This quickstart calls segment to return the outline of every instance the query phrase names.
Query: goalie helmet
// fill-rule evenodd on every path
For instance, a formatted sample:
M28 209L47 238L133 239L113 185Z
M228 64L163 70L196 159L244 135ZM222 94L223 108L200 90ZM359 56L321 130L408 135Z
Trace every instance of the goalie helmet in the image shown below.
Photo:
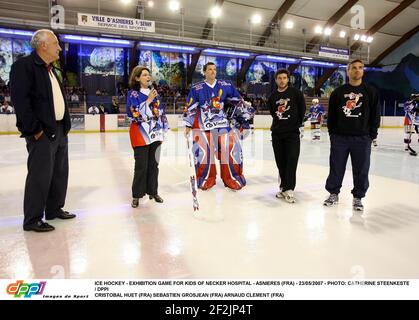
M314 104L318 104L319 103L319 99L315 98L313 99L312 100L313 105Z

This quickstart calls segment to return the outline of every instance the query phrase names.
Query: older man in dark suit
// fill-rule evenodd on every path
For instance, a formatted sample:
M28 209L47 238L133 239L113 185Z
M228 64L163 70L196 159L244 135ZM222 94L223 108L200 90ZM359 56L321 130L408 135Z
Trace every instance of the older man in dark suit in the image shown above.
M12 66L10 74L10 81L11 99L14 106L17 118L17 127L26 141L26 146L29 154L27 163L28 171L25 188L24 203L24 217L23 230L28 231L45 232L54 230L54 227L43 221L44 211L46 220L58 219L70 219L76 216L63 210L66 196L68 181L68 139L67 135L71 127L70 116L63 89L59 79L52 66L52 62L58 60L61 49L57 38L51 30L43 29L35 32L30 43L34 49L31 54L16 61Z

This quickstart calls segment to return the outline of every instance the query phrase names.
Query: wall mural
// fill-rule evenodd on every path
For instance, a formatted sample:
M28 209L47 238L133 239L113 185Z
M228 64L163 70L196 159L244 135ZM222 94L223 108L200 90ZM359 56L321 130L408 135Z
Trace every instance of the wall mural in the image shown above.
M301 89L304 95L310 96L314 96L316 94L314 93L315 85L317 79L318 68L310 66L302 66L301 69Z
M274 75L277 70L283 68L288 69L289 65L282 63L278 63L259 61L255 61L251 66L246 74L246 78L248 90L251 93L259 96L268 94L276 88ZM307 96L315 96L315 84L326 69L321 67L311 66L298 66L290 76L290 85L300 90ZM320 90L320 95L324 97L329 97L332 91L346 82L346 71L343 69L337 69L332 75L322 86Z
M184 53L145 50L141 50L139 54L139 65L148 67L151 70L152 80L161 85L167 85L179 87L185 87L186 83L186 75L188 54Z
M85 45L81 45L80 51L82 67L82 72L86 75L100 74L103 75L124 75L124 54L122 48L107 47L99 46Z
M346 70L341 68L340 68L334 72L329 78L329 79L324 82L320 90L321 90L321 96L328 97L330 97L331 93L338 87L342 85L346 82Z
M13 62L20 58L20 57L25 56L30 54L32 50L29 40L21 39L6 38L0 37L0 83L5 83L6 85L9 81L9 75L11 66Z
M11 66L13 62L12 53L12 40L8 38L4 39L5 38L0 38L0 82L3 82L7 84L9 81L9 74Z
M249 97L268 97L271 93L276 87L275 80L275 72L279 69L286 68L286 65L282 63L264 61L256 60L252 64L246 74L246 91Z
M197 63L197 65L193 74L193 83L205 80L204 77L203 67L206 63L211 62L215 63L217 68L217 79L231 80L234 84L237 79L237 75L241 67L242 59L226 57L201 55Z
M278 68L278 64L274 62L255 61L250 67L246 75L246 81L250 84L271 84L274 79L274 74Z
M390 109L393 109L395 104L398 104L407 100L411 93L415 93L419 92L419 34L416 34L386 57L379 63L383 65L382 71L370 71L366 73L364 78L367 83L369 83L379 89L381 98ZM397 114L402 114L402 108L397 109Z
M365 73L364 81L378 88L382 99L389 105L406 101L412 92L419 92L419 35L418 33L380 62L383 66L382 70L372 70ZM109 75L124 76L124 49L111 47L78 44L76 64L80 66L76 72L80 70L83 75ZM154 79L160 83L180 87L186 87L186 73L190 58L190 54L182 53L173 53L158 51L140 50L139 55L140 64L148 66L151 70ZM8 83L10 68L13 62L23 56L30 54L31 50L29 39L0 37L0 82ZM201 55L193 76L193 82L203 81L203 65L210 61L217 65L217 78L224 78L236 82L238 73L241 67L242 59L237 58L208 56ZM246 81L250 92L253 85L258 88L262 85L264 92L274 90L274 74L277 69L287 66L283 63L255 61L249 69L246 75ZM290 84L301 90L307 95L312 95L315 82L325 69L309 66L301 66L295 70L290 79ZM346 73L344 69L338 69L321 87L321 95L328 97L332 91L346 81Z

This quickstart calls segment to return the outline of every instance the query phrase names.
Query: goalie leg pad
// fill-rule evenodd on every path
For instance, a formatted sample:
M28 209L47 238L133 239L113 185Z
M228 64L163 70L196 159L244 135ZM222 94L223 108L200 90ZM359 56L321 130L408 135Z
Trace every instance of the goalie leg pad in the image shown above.
M193 145L193 153L194 157L196 174L197 178L197 187L206 190L210 188L215 185L216 181L216 176L217 172L214 157L214 145L212 140L210 131L205 131L195 130L194 134Z
M240 143L240 138L235 130L231 130L227 133L223 133L218 136L218 141L220 149L220 159L221 177L223 181L225 186L235 190L241 189L242 187L246 185L246 181L243 175L243 166L242 151Z

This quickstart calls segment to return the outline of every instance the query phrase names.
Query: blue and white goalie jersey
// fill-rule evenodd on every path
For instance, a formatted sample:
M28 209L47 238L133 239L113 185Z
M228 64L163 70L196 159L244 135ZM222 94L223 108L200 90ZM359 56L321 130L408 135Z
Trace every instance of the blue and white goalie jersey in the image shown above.
M242 100L240 94L231 82L227 80L216 80L213 86L203 81L195 84L192 86L188 96L183 119L185 126L206 131L218 128L226 128L230 127L229 120L227 117L224 106L226 102L231 102L233 103Z

